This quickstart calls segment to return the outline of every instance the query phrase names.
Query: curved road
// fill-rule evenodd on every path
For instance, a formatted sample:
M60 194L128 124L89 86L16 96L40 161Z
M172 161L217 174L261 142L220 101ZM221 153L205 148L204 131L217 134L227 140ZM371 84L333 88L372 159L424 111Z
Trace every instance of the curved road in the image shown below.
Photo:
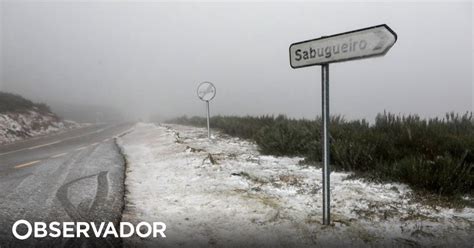
M116 222L120 221L123 204L124 159L115 143L114 137L124 134L131 128L131 124L120 124L116 125L100 124L63 132L58 134L31 139L7 145L0 146L0 247L29 247L33 246L62 247L105 247L120 246L121 242L117 239L86 239L42 239L36 240L32 238L22 241L15 239L12 235L11 228L14 222L21 219L27 220L31 223L37 221L48 223L54 221ZM21 233L27 232L20 229Z

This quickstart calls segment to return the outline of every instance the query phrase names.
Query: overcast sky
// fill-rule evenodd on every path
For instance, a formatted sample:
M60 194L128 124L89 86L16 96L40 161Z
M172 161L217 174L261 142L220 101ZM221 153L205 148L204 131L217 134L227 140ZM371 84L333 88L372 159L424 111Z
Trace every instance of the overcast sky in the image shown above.
M424 116L440 116L449 111L464 112L473 110L473 7L471 2L441 3L374 3L302 3L233 3L95 2L49 2L2 1L1 6L1 37L0 90L18 93L34 100L53 104L68 103L100 104L114 106L133 117L144 116L153 113L164 115L204 115L204 104L196 97L196 86L203 81L211 81L216 85L217 94L211 105L212 114L286 114L290 116L311 118L320 114L321 84L320 66L295 69L290 68L288 50L290 43L386 23L398 34L398 41L384 57L340 63L330 64L330 86L331 112L350 118L373 118L376 114L385 110L396 113L415 113Z

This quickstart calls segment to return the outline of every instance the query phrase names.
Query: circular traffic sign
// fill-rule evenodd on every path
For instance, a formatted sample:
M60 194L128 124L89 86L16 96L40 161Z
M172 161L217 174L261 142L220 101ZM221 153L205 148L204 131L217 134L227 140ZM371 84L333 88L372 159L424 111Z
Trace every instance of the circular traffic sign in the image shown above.
M197 94L199 98L203 101L208 101L212 100L215 96L216 92L216 89L214 85L210 82L206 82L208 81L200 83L197 89Z

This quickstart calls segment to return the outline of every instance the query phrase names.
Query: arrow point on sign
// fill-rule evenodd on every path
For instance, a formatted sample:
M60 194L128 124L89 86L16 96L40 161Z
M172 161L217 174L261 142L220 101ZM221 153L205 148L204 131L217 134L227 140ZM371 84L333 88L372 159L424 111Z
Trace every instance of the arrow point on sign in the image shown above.
M376 30L374 33L378 36L380 40L379 41L375 47L373 48L374 52L375 50L379 50L383 48L385 44L388 39L388 37L384 31L380 30Z

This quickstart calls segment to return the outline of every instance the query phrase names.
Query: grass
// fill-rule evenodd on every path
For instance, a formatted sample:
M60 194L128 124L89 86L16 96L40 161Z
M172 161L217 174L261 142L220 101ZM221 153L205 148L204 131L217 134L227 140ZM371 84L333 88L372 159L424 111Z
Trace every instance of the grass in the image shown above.
M4 92L0 92L0 113L13 112L23 112L35 109L41 113L50 113L51 111L48 105L41 103L34 103L31 101L26 99L19 95Z
M387 113L381 113L376 118L373 125L364 120L353 120L349 121L339 116L332 117L330 121L331 162L336 170L353 172L356 176L383 181L392 181L406 183L419 192L429 192L443 196L459 196L473 193L474 171L474 121L472 113L459 114L449 113L443 118L423 119L415 115L404 116ZM321 151L320 138L321 122L319 118L315 120L293 119L281 115L256 117L218 116L212 117L211 122L212 127L230 135L255 141L263 154L282 156L305 156L305 162L312 164L321 161ZM206 127L206 118L184 116L169 121L173 123Z

